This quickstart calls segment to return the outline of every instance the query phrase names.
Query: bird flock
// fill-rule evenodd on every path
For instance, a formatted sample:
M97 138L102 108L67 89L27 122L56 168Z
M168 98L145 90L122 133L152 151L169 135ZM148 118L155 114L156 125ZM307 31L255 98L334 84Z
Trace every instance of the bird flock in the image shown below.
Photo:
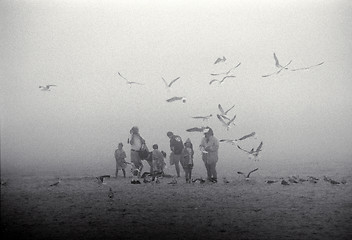
M236 126L235 122L237 115L235 114L230 115L231 110L236 106L234 104L225 111L219 102L218 107L219 112L215 114L210 114L202 116L191 116L192 119L201 120L205 123L207 121L215 115L219 121L219 122L228 132L232 127ZM240 150L248 155L250 159L258 160L259 153L262 151L263 141L261 141L257 147L254 147L249 150L245 149L239 145L242 141L256 136L256 132L252 132L243 136L230 139L220 139L219 142L232 144ZM275 52L273 54L276 69L277 70L271 73L262 75L263 78L265 78L277 75L284 71L302 71L311 69L322 65L324 62L308 66L297 68L289 68L293 60L290 60L282 66ZM241 66L241 61L224 72L209 73L212 79L208 82L210 86L216 83L220 85L229 80L237 77L233 73ZM182 78L179 76L168 82L163 76L161 79L168 91ZM186 103L187 100L186 96L174 96L165 100L169 103L178 102ZM144 83L130 80L118 72L118 77L124 80L126 84L130 87L133 85L144 85ZM187 132L194 132L205 133L203 132L210 127L207 126L198 126L186 129ZM226 63L227 59L223 56L216 59L213 65L218 65ZM58 85L50 84L45 86L38 86L43 91L50 91L51 87L55 87ZM102 183L104 183L104 178L98 180Z

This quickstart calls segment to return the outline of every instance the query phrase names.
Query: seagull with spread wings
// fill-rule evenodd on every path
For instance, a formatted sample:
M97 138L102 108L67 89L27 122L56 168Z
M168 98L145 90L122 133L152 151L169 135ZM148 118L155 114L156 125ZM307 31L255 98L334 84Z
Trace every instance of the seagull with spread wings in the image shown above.
M215 62L213 63L216 64L217 64L221 62L225 62L226 60L225 56L221 57L223 58L217 58Z
M211 116L212 118L212 114L205 116L195 116L191 118L196 119L202 119L203 121L208 120Z
M301 68L291 69L289 70L293 71L308 70L315 67L322 65L324 62L321 62L315 65L310 66Z
M205 129L207 129L207 127L192 127L194 128L190 128L185 131L189 132L204 132Z
M236 139L220 139L219 142L225 142L233 144L236 144L237 141L241 141L250 137L254 136L255 134L255 132L253 132L251 133L246 135L240 138Z
M39 89L40 87L42 91L51 91L50 88L51 87L56 86L58 85L48 85L44 86L39 86Z
M126 84L130 85L130 88L132 84L141 85L145 85L142 83L131 81L130 81L120 74L120 72L118 72L118 75L124 79L126 80Z
M221 117L225 119L230 120L230 119L227 115L228 112L233 109L235 105L234 105L227 110L225 112L224 110L221 105L222 104L218 104L218 109L219 109L221 114L220 115Z
M162 80L164 81L166 88L169 88L167 89L171 88L171 87L173 84L174 83L181 77L178 77L174 79L169 83L167 83L167 82L162 76Z
M257 157L260 151L262 151L261 149L263 145L263 142L261 142L255 151L253 147L250 151L244 149L237 145L238 148L243 151L249 154L255 156L253 157Z
M232 123L233 125L234 123L234 121L236 117L236 115L231 119L227 122L226 123L224 119L221 115L217 114L217 117L221 123L222 123L225 128L226 126L226 128L228 131Z
M246 180L250 180L249 179L250 174L258 170L258 168L257 168L253 170L248 173L245 177ZM239 171L237 173L241 175L245 175L243 172Z
M211 73L210 75L214 76L223 75L228 75L231 71L235 69L241 65L241 62L239 63L235 66L227 71L228 72L218 73Z
M291 64L292 60L291 60L284 66L283 66L280 64L278 59L275 53L273 53L274 58L275 62L275 66L278 68L279 68L279 70L273 73L265 75L262 75L262 77L267 77L271 76L275 74L279 74L282 70L288 70L287 66Z
M175 97L170 98L165 101L170 102L178 101L182 100L183 104L184 103L186 102L186 98L184 97L179 97L175 96Z
M228 78L233 78L237 77L233 75L228 75L224 77L223 76L222 80L214 79L209 82L209 86L210 85L215 82L219 82L217 83L221 84Z

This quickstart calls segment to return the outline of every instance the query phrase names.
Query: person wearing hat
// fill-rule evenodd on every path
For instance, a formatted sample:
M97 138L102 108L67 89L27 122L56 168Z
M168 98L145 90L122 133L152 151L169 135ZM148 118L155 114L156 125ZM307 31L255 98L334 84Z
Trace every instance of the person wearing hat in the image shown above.
M218 161L218 155L219 143L218 139L214 137L214 134L212 129L208 127L204 131L204 137L201 141L200 148L202 151L202 159L205 165L207 172L207 177L209 181L213 182L217 182L217 176L216 165Z
M170 151L171 149L170 158L170 165L175 165L176 173L177 173L177 177L180 177L180 170L179 163L182 157L182 152L184 147L183 142L180 136L172 134L174 133L170 131L166 133L170 140Z
M131 163L133 163L134 164L136 168L140 170L138 173L138 177L140 177L141 172L143 168L143 164L140 156L139 153L142 147L142 145L145 145L145 140L140 136L139 132L139 128L136 126L134 126L130 131L131 136L128 142L131 146Z
M124 150L123 149L123 144L120 142L118 145L118 149L115 150L115 154L114 154L116 161L116 168L115 175L116 179L118 175L118 170L122 170L124 178L126 177L126 174L125 169L127 165L125 160L126 156L126 154Z
M194 153L193 149L193 145L190 139L188 137L184 144L183 155L182 153L183 157L180 164L182 165L184 172L185 170L186 183L191 183L192 172L193 166L193 157Z

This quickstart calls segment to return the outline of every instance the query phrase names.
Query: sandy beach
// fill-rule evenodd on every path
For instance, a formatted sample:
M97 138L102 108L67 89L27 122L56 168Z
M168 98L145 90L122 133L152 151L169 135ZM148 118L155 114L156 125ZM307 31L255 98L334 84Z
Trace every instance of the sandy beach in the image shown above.
M320 179L315 183L306 181L285 186L280 183L282 179L267 176L255 175L248 182L240 175L227 176L227 184L220 178L218 183L201 183L186 184L184 178L178 178L175 185L169 184L172 178L161 178L159 184L150 183L130 184L131 177L106 178L101 185L94 176L62 177L62 181L56 186L48 186L56 181L55 177L24 176L7 178L7 184L1 186L1 239L351 239L352 235L352 176L345 175L346 184L332 184L323 180L323 176L315 176ZM113 198L109 198L109 188L113 190ZM270 179L279 181L271 184L265 182Z

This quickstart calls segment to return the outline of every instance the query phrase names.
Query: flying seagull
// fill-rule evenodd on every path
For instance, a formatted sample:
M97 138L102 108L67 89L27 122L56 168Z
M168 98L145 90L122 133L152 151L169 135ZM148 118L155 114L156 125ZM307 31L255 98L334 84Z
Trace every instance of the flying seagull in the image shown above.
M212 118L212 114L205 116L195 116L191 118L196 119L202 119L203 121L208 120L211 116Z
M235 105L234 105L231 107L226 111L224 111L221 105L222 104L218 104L218 109L219 109L221 114L220 115L221 117L226 119L229 120L231 119L227 116L227 114L230 110L234 108Z
M253 132L251 133L246 135L238 139L222 139L218 140L221 142L225 142L235 144L235 142L244 140L245 139L251 137L255 135L255 132Z
M291 69L291 71L292 71L307 70L321 65L325 62L320 62L322 63L319 63L315 65L310 66L301 68Z
M172 102L180 100L182 100L183 104L184 103L186 102L186 98L184 97L173 97L166 100L168 102Z
M215 76L222 75L226 74L224 75L228 75L231 71L235 69L241 65L241 62L235 66L227 71L228 72L218 73L212 73L209 75Z
M58 85L48 85L44 86L39 86L39 89L40 87L42 91L51 91L50 88L51 87L56 86Z
M255 156L253 157L258 157L258 155L261 150L263 143L262 141L257 148L255 151L253 147L250 151L244 149L237 145L238 148L243 151L249 154Z
M254 132L251 133L246 135L236 140L241 141L247 138L254 136L256 133Z
M169 88L173 85L172 84L176 82L180 77L178 77L175 79L174 79L168 84L166 80L162 77L163 80L167 88Z
M279 62L277 57L275 53L272 55L274 55L275 65L278 69L279 67L279 70L273 73L265 75L262 75L262 77L267 77L271 76L275 74L279 74L281 71L285 69L286 70L288 70L287 66L291 64L292 60L291 60L284 66L282 66Z
M59 179L58 177L58 181L54 183L49 185L50 187L54 186L58 186L61 181L60 177Z
M224 127L226 127L227 130L229 130L231 123L232 125L236 117L236 115L231 119L227 122L226 123L224 119L221 115L217 114L217 117L221 123L222 123Z
M204 130L208 127L194 127L189 129L185 130L188 132L204 132Z
M213 63L216 64L221 62L225 62L226 60L225 56L221 57L223 58L217 58L215 62Z
M233 75L229 75L224 77L223 76L222 80L214 79L209 82L209 86L210 85L215 82L219 82L217 83L222 84L223 83L225 79L229 78L233 78L237 77Z
M127 80L127 79L120 74L120 72L118 72L118 75L124 79L125 79L127 84L131 86L132 84L143 85L145 84L137 82Z
M253 170L248 173L245 178L246 180L250 180L249 179L250 174L258 170L258 168L257 168ZM237 173L242 175L246 175L242 172L238 171Z

